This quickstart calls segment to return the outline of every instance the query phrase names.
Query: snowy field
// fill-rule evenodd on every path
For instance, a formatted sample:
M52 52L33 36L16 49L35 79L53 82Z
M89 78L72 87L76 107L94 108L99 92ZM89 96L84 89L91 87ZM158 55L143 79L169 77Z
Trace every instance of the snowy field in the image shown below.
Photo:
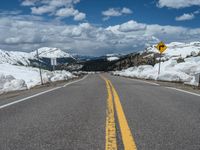
M122 76L138 78L143 79L159 80L164 81L169 81L180 82L193 85L198 85L198 84L195 79L195 74L196 74L200 73L200 56L198 56L200 52L200 43L198 42L195 42L187 44L181 43L173 43L166 45L168 46L168 50L164 53L164 57L161 59L165 61L161 63L161 72L158 76L158 71L159 63L154 66L148 65L144 65L136 67L132 67L125 70L119 71L114 72L113 74ZM151 47L147 49L147 51L157 53L157 50L153 47ZM179 63L178 64L177 59L181 59L180 58L185 61Z
M27 67L21 66L17 66L9 64L0 64L0 94L5 92L12 91L29 89L37 85L40 85L41 83L40 79L39 72L38 68ZM70 73L71 72L63 71L57 71L51 72L46 70L42 70L42 75L44 84L45 83L59 81L63 80L67 80L71 78L76 77Z

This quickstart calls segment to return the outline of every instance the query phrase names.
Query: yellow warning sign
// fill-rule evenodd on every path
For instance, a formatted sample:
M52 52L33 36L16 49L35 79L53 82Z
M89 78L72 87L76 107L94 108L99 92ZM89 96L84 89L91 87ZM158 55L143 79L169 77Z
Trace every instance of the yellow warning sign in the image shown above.
M160 42L156 45L158 46L154 46L160 51L158 52L163 53L167 48L167 46L163 43L165 42Z

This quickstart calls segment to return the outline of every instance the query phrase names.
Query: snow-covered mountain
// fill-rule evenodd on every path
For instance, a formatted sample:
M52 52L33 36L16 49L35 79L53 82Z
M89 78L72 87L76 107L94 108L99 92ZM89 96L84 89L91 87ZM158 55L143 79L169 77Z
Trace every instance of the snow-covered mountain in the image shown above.
M30 53L22 52L9 51L1 50L0 48L0 64L6 63L10 64L23 65L27 65L31 62L29 62L29 58L31 58L31 54Z
M25 52L14 51L10 51L2 50L0 48L0 64L9 63L7 64L18 65L30 65L32 61L37 59L37 50L34 51L29 53ZM71 55L61 50L62 49L47 47L42 47L44 48L39 48L38 51L40 59L45 58L54 58L70 59L74 59Z
M71 54L70 56L70 54L65 52L58 48L44 47L38 49L38 53L40 57L49 58L73 58ZM37 51L35 51L30 54L34 56L38 55L37 54Z

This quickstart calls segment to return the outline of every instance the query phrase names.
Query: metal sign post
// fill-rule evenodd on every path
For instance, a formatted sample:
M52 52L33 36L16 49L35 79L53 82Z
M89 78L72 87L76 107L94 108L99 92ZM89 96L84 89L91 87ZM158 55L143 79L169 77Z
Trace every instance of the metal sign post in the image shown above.
M163 52L167 49L167 46L163 43L165 42L160 42L157 44L158 45L154 47L157 48L160 53L159 62L158 76L160 74L161 64L161 56Z
M160 52L159 61L159 65L158 76L160 74L161 64L161 54Z
M39 59L39 55L38 50L37 48L37 57L39 64L39 70L41 82L42 86L43 85L42 72L41 67L41 63Z

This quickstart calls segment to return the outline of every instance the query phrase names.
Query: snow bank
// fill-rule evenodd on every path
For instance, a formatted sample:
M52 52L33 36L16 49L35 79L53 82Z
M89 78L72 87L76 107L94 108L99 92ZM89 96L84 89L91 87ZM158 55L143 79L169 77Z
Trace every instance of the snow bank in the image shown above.
M21 66L17 66L9 64L0 64L0 93L11 91L20 90L29 89L37 85L40 85L41 83L40 79L39 72L38 68L27 67ZM63 71L59 71L51 72L46 70L42 70L42 75L44 84L45 83L59 81L63 80L67 80L71 78L76 77L70 73L71 72Z
M159 76L158 75L158 70L159 64L154 65L156 66L144 65L142 66L129 68L125 70L114 72L115 75L118 75L132 77L144 79L160 80L164 81L168 81L181 82L193 85L198 85L198 84L195 79L195 74L200 73L200 42L183 43L177 42L173 42L169 44L167 44L168 49L163 53L162 59L161 68L161 72ZM141 55L145 52L150 52L149 56L153 55L159 51L154 47L156 46L152 46L143 51L140 52ZM184 60L184 62L180 63L176 61L180 58Z
M15 79L8 82L4 82L6 83L3 85L3 92L14 91L24 90L27 89L27 86L24 80Z
M119 57L108 57L107 59L108 61L112 61L119 60Z
M159 76L158 74L158 70L159 64L154 65L156 66L145 65L137 67L132 67L125 70L113 72L115 73L112 74L117 75L131 77L139 78L144 79L160 80L164 81L168 81L181 82L193 85L197 85L198 83L195 82L194 75L198 73L200 73L200 56L196 57L193 57L184 59L185 61L186 62L178 63L177 64L177 60L171 59L167 61L161 63L161 72Z
M0 94L4 92L12 91L17 90L23 90L27 89L27 87L24 80L16 79L11 75L8 75L0 74Z

